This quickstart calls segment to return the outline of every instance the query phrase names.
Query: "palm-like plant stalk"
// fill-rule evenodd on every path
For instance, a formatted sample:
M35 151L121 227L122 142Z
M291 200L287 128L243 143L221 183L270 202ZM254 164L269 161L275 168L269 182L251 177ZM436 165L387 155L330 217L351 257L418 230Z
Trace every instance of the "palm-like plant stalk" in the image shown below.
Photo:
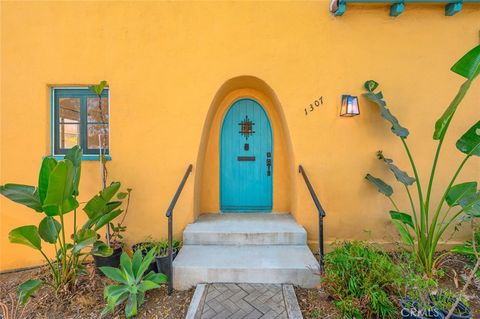
M418 171L413 156L407 143L409 132L406 128L402 127L396 117L390 112L381 92L375 93L379 83L372 81L368 81L364 84L367 91L364 95L367 99L375 103L380 107L382 116L392 124L392 132L400 138L415 177L411 177L394 165L392 160L387 158L379 151L378 158L384 161L397 180L404 185L410 203L411 213L401 211L393 199L393 188L383 181L367 173L366 179L373 183L379 191L389 198L396 210L390 211L392 220L399 230L402 240L412 248L428 276L433 276L439 257L434 257L438 243L449 226L461 217L465 220L480 217L480 194L476 181L456 184L456 180L468 160L474 156L480 156L480 121L476 122L456 143L457 149L465 155L452 177L441 198L433 210L431 206L432 189L443 144L445 137L454 115L460 104L480 72L480 46L477 46L460 59L450 70L466 78L455 97L443 114L436 122L433 137L438 142L425 194L420 181ZM409 188L416 182L416 187L418 202L416 206ZM458 209L454 214L450 214L451 209ZM449 206L447 210L443 208L445 203Z

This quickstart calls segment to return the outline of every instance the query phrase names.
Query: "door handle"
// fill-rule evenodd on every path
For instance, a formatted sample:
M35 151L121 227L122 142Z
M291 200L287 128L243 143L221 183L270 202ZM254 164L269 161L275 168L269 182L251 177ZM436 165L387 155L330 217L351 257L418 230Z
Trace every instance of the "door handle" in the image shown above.
M267 169L267 176L271 176L271 159L269 158L268 157L266 161Z

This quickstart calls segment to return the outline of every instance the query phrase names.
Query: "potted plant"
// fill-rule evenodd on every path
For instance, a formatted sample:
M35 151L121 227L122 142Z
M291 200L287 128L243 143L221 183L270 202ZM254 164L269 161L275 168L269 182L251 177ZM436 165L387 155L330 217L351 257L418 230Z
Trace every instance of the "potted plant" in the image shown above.
M126 230L126 226L123 225L126 216L128 212L130 201L130 197L132 189L128 188L126 192L121 192L117 194L118 201L113 201L108 203L105 207L118 207L122 204L122 200L126 200L126 204L121 221L115 224L112 222L109 223L111 233L110 234L110 241L104 244L110 248L112 252L111 255L107 256L98 254L95 250L92 250L92 254L97 271L97 273L102 274L99 268L105 266L115 267L119 267L120 261L120 257L123 251L123 234ZM101 241L100 238L97 240Z
M169 262L168 247L168 240L165 239L158 242L157 245L158 249L157 254L155 257L156 264L158 272L165 274L170 275L171 271ZM178 240L173 240L172 243L173 249L172 254L174 260L179 250L182 243Z
M157 249L158 250L156 242L151 239L151 237L148 237L145 241L135 244L132 246L132 250L134 253L138 251L140 251L142 255L142 257L145 257L149 251L153 249L155 250L155 254L154 257L157 253ZM154 271L154 272L158 272L154 258L153 259L150 263L147 269L147 272Z
M435 308L442 312L446 316L455 303L458 296L448 289L444 289L434 294L430 295L430 299ZM472 318L472 313L469 307L467 300L462 296L458 304L454 310L452 316L449 318L454 319L468 319Z
M417 301L411 298L406 298L401 300L400 299L401 311L401 315L403 319L444 319L445 317L443 313L437 309L431 303L427 301Z
M445 318L444 314L436 308L434 304L431 302L430 293L438 288L438 282L433 278L429 278L421 274L422 267L416 268L418 269L412 268L414 272L410 274L406 273L405 284L405 297L400 300L401 312L401 317L405 319L441 319Z
M152 248L155 249L155 258L149 266L149 270L166 274L169 274L168 249L168 239L163 239L159 241L155 241L149 237L144 241L136 244L132 246L133 253L140 250L144 257ZM173 240L173 258L175 258L179 250L181 245L181 241L177 240Z

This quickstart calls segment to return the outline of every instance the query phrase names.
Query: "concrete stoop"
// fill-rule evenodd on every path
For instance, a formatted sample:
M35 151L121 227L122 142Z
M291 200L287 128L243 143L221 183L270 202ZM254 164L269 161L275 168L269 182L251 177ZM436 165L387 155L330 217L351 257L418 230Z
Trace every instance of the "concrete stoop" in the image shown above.
M184 245L173 264L173 272L174 288L179 290L188 289L200 283L266 283L279 284L286 283L308 288L317 286L319 282L318 271L319 265L307 245L307 237L304 228L297 224L291 215L287 214L253 213L231 213L227 214L202 214L196 222L187 226L184 232Z

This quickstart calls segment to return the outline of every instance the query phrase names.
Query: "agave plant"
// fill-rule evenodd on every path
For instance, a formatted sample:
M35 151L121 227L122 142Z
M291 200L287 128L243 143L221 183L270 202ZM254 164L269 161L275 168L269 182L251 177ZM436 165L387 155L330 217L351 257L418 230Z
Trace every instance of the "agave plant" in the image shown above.
M466 78L455 97L443 114L436 122L433 137L438 142L427 187L423 188L414 159L407 142L409 131L399 123L398 119L392 114L385 101L382 92L375 93L379 83L372 81L367 81L364 85L367 91L364 95L367 99L377 104L380 108L382 117L391 123L391 131L400 138L409 160L414 177L410 177L406 172L399 169L391 159L385 157L382 152L378 152L378 158L384 162L395 177L404 187L408 196L410 204L410 212L402 209L395 203L392 196L394 192L392 187L377 177L367 174L366 179L376 186L379 191L390 199L394 208L390 213L391 219L399 230L402 240L413 249L428 276L432 276L436 265L440 257L435 258L434 255L439 241L449 226L460 218L463 220L480 217L480 194L477 181L473 181L455 184L456 180L467 161L473 157L480 156L480 121L478 121L458 139L456 146L459 151L464 154L464 158L454 173L440 200L436 203L431 202L432 188L439 158L445 137L456 110L467 93L473 82L478 76L480 72L480 46L477 46L461 58L450 70ZM414 202L410 189L415 183L418 203ZM451 213L452 209L457 211ZM447 207L443 208L446 202Z
M167 282L167 276L163 274L151 272L144 276L144 274L155 257L156 248L152 248L143 259L141 250L137 250L134 254L132 259L124 252L122 253L119 268L109 267L100 267L100 270L109 278L117 282L119 284L107 286L104 290L104 296L107 300L107 304L102 313L102 317L109 313L113 313L116 307L122 304L126 301L125 314L128 318L136 315L140 306L144 303L144 300L146 291L161 287L158 285Z
M6 184L0 186L0 194L15 202L28 207L44 215L38 226L34 225L21 226L10 231L8 240L12 243L25 245L38 251L48 264L52 279L48 284L56 289L75 286L78 275L85 272L84 262L91 252L98 255L107 256L112 255L112 249L99 240L98 230L122 213L121 200L112 201L113 196L122 197L119 192L120 183L114 182L96 195L83 207L88 219L82 227L77 226L77 217L78 201L82 151L79 147L75 145L66 155L64 160L59 161L50 157L44 158L40 170L37 187L18 184ZM44 282L38 279L31 279L19 286L18 293L21 303L24 304L33 293L41 287ZM73 213L73 227L71 234L67 234L65 215ZM52 257L47 256L43 247L46 243L55 246L56 255Z

